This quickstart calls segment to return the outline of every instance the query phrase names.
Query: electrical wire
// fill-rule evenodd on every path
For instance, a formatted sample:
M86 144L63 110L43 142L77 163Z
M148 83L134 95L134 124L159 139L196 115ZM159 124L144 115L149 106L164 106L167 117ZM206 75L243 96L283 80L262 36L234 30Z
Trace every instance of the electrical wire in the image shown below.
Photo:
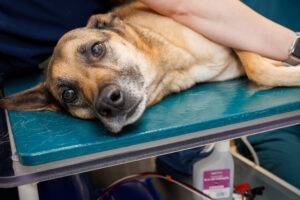
M110 185L104 190L103 194L101 194L97 200L104 200L105 196L110 192L116 187L126 182L130 182L129 181L138 179L150 177L155 178L153 177L158 178L166 180L172 183L174 183L195 194L203 198L204 197L206 198L204 199L214 200L213 198L199 190L190 185L180 181L176 180L175 180L170 176L164 176L157 173L148 172L144 173L133 175L128 176L124 178L120 179L116 181Z
M244 137L241 137L242 142L244 143L250 152L254 160L254 163L259 166L260 164L259 158L258 157L253 147L250 143L247 137L246 136L242 136Z

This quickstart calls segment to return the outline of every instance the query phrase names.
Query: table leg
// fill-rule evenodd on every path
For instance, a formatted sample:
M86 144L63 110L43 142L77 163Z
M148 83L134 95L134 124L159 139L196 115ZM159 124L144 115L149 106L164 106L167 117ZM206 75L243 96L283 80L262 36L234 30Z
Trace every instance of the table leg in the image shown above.
M19 197L20 200L39 200L39 196L38 192L37 183L33 183L31 184L23 185L18 187Z

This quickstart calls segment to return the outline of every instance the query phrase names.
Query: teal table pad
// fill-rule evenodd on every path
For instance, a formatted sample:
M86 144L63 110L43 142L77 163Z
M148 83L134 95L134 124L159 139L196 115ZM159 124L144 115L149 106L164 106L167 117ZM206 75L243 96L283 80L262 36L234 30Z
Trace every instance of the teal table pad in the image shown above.
M99 121L93 120L83 120L72 117L66 113L42 111L38 112L25 112L9 111L9 117L13 135L18 155L23 165L35 165L68 158L125 147L132 145L139 144L191 133L208 129L237 123L283 113L300 109L300 87L288 88L283 87L266 90L258 90L245 78L235 80L223 82L199 84L190 89L177 94L170 95L158 104L148 108L140 120L124 129L119 135L112 135L103 127ZM5 94L10 94L31 87L41 80L41 76L32 76L14 80L8 81L5 87Z

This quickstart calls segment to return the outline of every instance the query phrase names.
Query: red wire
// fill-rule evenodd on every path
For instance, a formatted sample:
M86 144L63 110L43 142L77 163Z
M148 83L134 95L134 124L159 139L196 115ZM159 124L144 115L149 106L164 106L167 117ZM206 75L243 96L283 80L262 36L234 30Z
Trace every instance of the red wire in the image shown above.
M157 173L147 172L145 173L144 173L128 176L119 180L118 180L107 187L102 195L99 196L98 200L104 200L104 197L111 191L116 187L126 182L137 179L150 177L154 177L163 179L176 184L180 186L186 188L184 189L190 190L199 195L199 196L203 196L211 200L213 200L211 197L199 190L190 185L180 181L175 180L170 176L164 176Z

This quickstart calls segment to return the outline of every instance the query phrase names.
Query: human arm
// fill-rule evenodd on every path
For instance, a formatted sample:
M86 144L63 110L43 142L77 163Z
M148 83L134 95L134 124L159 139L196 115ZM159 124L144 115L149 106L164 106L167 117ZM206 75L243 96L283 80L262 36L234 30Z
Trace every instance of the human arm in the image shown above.
M195 31L218 43L232 48L254 52L270 58L285 61L288 57L289 49L296 38L296 33L268 19L257 13L241 2L237 0L222 0L220 1L208 0L140 0L161 14L168 16L181 23L189 27Z

